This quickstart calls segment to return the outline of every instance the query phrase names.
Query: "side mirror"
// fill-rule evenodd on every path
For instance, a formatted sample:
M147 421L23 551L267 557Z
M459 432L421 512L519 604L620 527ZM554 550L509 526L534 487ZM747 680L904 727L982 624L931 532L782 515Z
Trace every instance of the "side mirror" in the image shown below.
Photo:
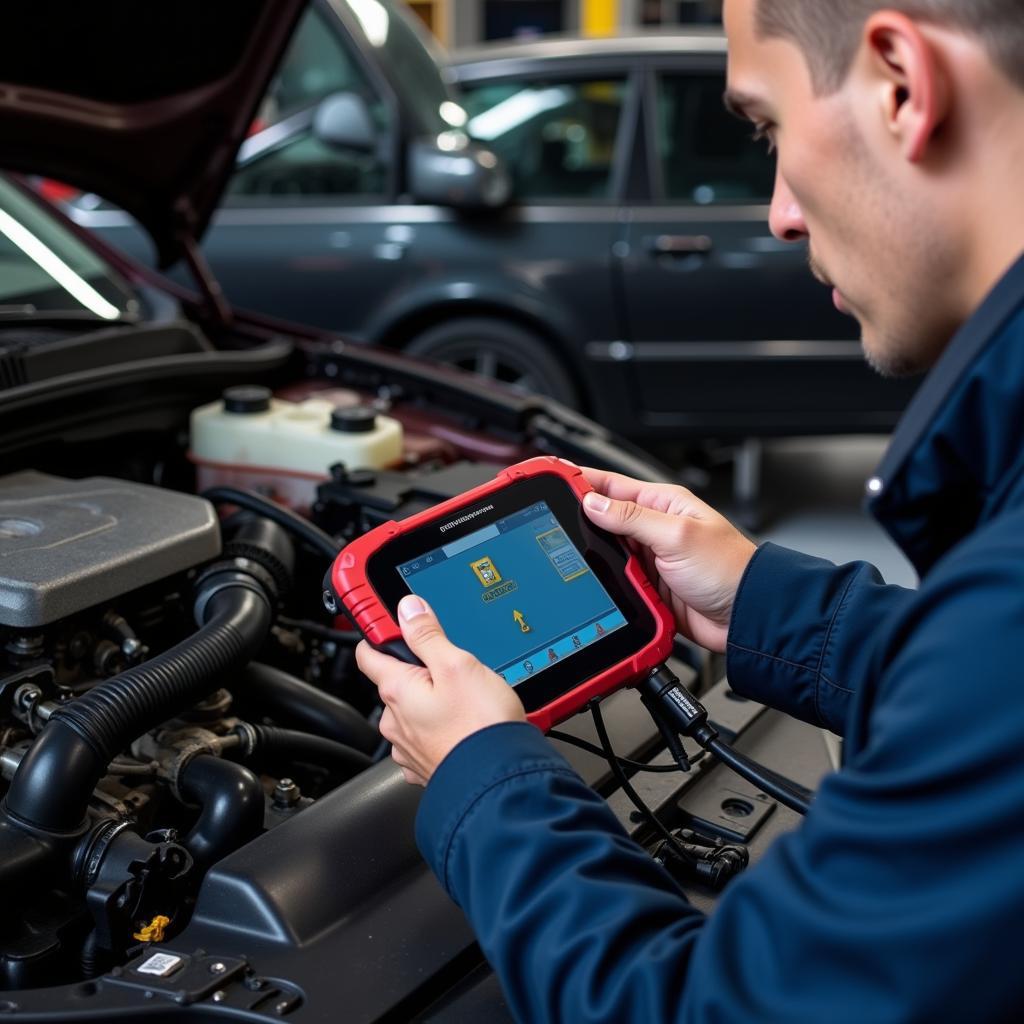
M366 102L356 93L342 92L326 96L316 108L313 119L313 135L327 146L369 152L373 151L377 144L377 133Z
M511 195L511 179L503 162L494 152L479 143L466 140L464 136L453 145L442 145L458 133L446 133L438 139L416 139L410 144L408 154L408 172L409 190L417 201L468 209L495 208L507 204Z

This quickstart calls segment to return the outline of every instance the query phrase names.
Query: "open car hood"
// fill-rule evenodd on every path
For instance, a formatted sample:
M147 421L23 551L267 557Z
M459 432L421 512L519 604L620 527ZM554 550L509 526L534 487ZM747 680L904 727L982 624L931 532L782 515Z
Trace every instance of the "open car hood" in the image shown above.
M141 3L125 0L59 5L44 2L9 6L0 43L0 167L50 177L103 196L135 217L154 239L161 267L180 256L183 237L201 238L233 168L235 157L307 0L176 0L172 3Z

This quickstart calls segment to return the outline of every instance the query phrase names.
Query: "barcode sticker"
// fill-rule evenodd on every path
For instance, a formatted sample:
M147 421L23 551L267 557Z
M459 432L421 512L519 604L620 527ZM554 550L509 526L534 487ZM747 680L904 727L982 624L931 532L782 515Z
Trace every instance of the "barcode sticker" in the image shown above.
M134 969L139 973L165 977L169 975L181 965L183 958L179 956L163 953L155 953Z

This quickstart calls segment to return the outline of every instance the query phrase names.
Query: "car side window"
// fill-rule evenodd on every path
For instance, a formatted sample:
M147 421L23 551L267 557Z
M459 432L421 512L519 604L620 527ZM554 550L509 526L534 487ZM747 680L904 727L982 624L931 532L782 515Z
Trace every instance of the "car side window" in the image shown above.
M665 199L702 205L733 203L764 203L770 200L774 179L774 161L764 144L751 141L751 128L727 112L723 104L724 81L721 75L663 74L658 77L657 105L658 145Z
M304 15L283 61L262 102L252 133L240 150L238 166L227 190L227 198L273 196L276 201L321 196L363 196L383 194L387 189L390 113L337 35L314 7ZM336 105L334 118L323 118L323 108L342 95L349 98L343 112L366 128L361 132L346 132L344 124L338 125ZM357 144L344 138L361 134L363 139ZM323 127L330 122L330 132Z
M477 86L468 83L463 89L469 133L501 155L512 175L515 199L604 199L610 196L617 138L626 89L623 79L589 79L585 80L507 81Z

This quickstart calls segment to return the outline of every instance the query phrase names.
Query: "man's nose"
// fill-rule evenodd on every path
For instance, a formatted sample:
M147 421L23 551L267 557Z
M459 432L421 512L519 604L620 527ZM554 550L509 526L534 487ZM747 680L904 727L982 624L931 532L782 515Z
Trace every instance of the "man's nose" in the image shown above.
M800 208L781 172L776 168L775 182L769 215L769 226L773 235L783 241L798 242L808 238L808 230Z

